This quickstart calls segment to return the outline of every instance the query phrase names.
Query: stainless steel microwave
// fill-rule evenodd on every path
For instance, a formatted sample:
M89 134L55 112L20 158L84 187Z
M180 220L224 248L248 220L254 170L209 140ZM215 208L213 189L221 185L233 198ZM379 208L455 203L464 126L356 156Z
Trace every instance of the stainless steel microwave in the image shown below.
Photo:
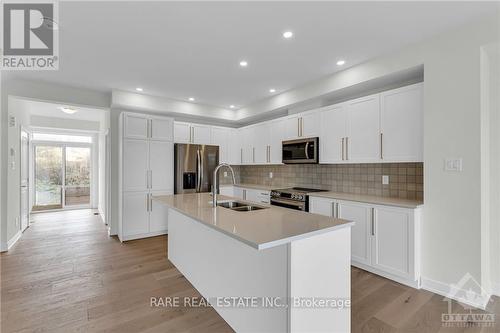
M282 162L286 164L296 164L319 163L319 137L313 137L311 138L306 138L293 140L283 141L282 144Z

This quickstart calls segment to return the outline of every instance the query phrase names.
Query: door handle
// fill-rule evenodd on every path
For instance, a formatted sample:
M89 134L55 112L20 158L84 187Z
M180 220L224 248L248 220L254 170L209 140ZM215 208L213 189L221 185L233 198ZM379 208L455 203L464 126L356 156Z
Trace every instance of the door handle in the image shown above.
M300 135L302 138L303 134L303 119L301 116L300 121Z
M376 208L372 207L371 226L371 232L372 236L375 236L375 209Z
M349 160L349 137L346 137L346 141L345 139L346 145L346 160Z
M152 206L153 208L152 203L152 195L150 192L149 196L150 208L150 212L152 212Z
M300 118L297 118L297 136L300 137Z
M149 189L149 170L146 170L145 174L146 188Z
M196 192L199 192L200 184L200 175L201 171L200 160L200 153L198 149L196 152Z
M380 133L380 158L383 159L383 133Z
M310 141L306 142L305 146L304 150L305 148L305 156L308 161L309 157L308 150L309 142Z
M240 148L240 164L243 164L243 148Z
M152 138L152 119L148 119L149 129L149 138Z
M341 150L342 160L344 160L344 144L345 138L343 137L341 141Z
M146 194L146 199L145 201L146 211L150 212L149 211L149 194Z
M333 202L331 204L332 213L332 217L336 217L336 211L335 206L336 208L336 204L337 203Z

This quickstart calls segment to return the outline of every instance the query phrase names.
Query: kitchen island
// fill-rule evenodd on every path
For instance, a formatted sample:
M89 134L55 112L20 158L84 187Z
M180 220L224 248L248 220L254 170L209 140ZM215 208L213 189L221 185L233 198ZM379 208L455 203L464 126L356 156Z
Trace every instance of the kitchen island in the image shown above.
M211 196L207 193L155 196L153 199L168 206L168 258L236 332L348 332L350 328L350 231L353 222L272 206L259 205L264 209L250 211L237 211L219 206L214 209L211 203ZM219 196L219 203L235 199L230 197Z

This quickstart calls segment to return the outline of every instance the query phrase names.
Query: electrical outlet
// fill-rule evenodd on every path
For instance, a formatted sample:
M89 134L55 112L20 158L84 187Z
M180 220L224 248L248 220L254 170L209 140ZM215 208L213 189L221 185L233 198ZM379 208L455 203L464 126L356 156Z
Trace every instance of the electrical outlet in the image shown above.
M444 164L444 170L446 171L461 172L462 170L462 158L446 158Z
M269 172L269 178L271 178L272 180L273 176L273 172Z
M384 185L388 185L389 183L389 176L387 175L383 175L382 178L382 184Z

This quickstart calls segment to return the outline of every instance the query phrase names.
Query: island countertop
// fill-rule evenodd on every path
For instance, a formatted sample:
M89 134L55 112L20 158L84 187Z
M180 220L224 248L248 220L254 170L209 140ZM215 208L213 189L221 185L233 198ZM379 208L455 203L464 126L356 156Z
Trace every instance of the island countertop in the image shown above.
M340 228L351 227L355 222L334 218L279 207L253 203L255 205L269 207L261 210L243 212L221 207L213 208L211 204L212 196L208 193L194 193L192 194L185 194L153 196L153 199L207 226L245 243L256 249L260 250L292 242L298 240L333 231ZM226 196L218 195L218 201L235 200L246 201Z

